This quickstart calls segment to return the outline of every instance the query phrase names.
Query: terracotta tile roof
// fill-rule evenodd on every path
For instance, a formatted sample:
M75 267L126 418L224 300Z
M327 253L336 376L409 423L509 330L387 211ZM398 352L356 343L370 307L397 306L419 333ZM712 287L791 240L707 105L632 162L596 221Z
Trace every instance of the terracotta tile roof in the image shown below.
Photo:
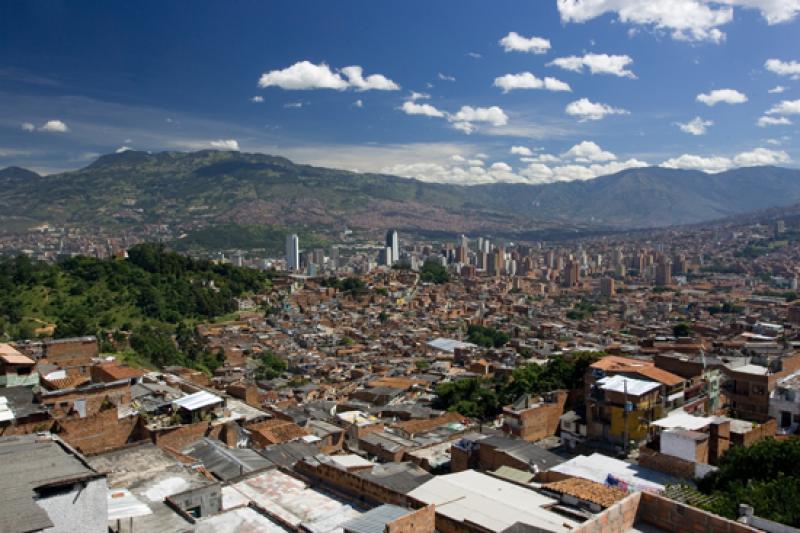
M415 385L423 385L427 382L411 378L395 377L382 377L367 383L371 387L388 387L406 390L408 390Z
M591 368L599 369L611 374L616 373L627 373L638 374L646 378L659 382L668 386L678 385L684 381L681 377L662 369L656 367L652 361L646 361L616 356L606 356L591 365Z
M310 434L305 429L292 422L278 419L272 419L246 427L251 432L260 434L265 439L273 444L279 444L301 438Z
M592 481L581 478L571 478L541 485L543 489L560 494L565 494L579 499L597 504L604 508L610 507L628 495L628 493L620 489L608 486Z
M102 363L97 365L100 369L115 380L129 379L143 376L147 373L140 369L120 365L116 363Z
M55 390L63 390L78 387L91 381L89 377L83 376L78 374L74 374L66 377L52 380L43 379L44 384L50 389Z

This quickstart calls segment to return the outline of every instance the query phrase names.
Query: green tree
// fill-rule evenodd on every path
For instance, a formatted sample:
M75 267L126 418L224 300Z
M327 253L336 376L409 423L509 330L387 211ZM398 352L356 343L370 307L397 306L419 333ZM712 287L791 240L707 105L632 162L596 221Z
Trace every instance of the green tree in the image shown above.
M463 415L484 420L494 418L500 411L500 405L495 391L491 388L486 387L484 383L477 378L470 378L442 384L437 387L436 392L437 397L433 403L434 407L458 412Z
M673 335L676 337L686 337L690 335L691 331L690 325L684 322L680 322L673 327Z
M257 380L271 380L278 377L287 370L288 366L286 361L269 351L262 353L258 359L258 366L256 367L254 375Z
M436 259L426 259L420 272L420 278L422 282L441 284L448 282L450 278L446 268Z

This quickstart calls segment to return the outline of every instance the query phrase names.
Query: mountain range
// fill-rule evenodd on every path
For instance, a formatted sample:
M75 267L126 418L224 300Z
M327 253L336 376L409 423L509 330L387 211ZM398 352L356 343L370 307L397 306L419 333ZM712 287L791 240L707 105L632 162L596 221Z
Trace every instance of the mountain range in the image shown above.
M800 170L774 167L739 168L716 174L656 167L631 169L590 180L537 185L500 183L468 186L431 183L389 175L360 173L296 164L283 157L237 152L207 150L195 152L160 152L127 151L102 156L83 169L43 176L17 166L0 170L0 221L7 231L24 229L43 222L115 228L164 223L183 230L222 224L317 228L339 231L343 226L375 230L395 227L406 231L517 234L540 230L597 230L646 228L695 223L800 202Z

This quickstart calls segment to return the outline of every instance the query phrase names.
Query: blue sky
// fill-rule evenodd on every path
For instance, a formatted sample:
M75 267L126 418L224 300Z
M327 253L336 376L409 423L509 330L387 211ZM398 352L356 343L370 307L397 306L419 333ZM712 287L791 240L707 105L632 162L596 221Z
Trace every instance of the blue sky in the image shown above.
M0 166L19 165L45 172L83 167L99 155L126 148L155 151L218 148L284 155L296 161L363 171L382 171L427 180L470 184L500 181L537 183L590 178L629 167L657 165L713 171L758 164L796 165L800 158L797 142L800 101L800 0L590 0L339 2L321 1L137 2L19 1L0 3Z

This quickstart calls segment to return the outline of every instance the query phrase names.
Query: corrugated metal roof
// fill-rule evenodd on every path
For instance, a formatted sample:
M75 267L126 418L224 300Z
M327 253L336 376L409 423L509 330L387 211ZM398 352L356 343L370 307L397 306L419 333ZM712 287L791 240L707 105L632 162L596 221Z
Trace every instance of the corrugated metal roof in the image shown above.
M34 497L36 488L69 480L73 481L101 477L98 473L88 467L75 455L55 440L46 440L35 435L18 436L0 438L0 463L4 466L0 478L0 531L36 531L54 526L47 513L35 503Z
M346 531L354 533L384 533L386 524L395 520L413 511L411 511L399 506L388 504L384 504L369 511L354 519L342 524L342 528Z
M266 459L254 450L250 449L229 448L221 442L209 438L203 437L186 448L181 452L202 462L206 469L213 473L218 478L224 481L237 477L243 474L253 472L275 466L272 462Z
M109 490L107 499L108 503L108 521L132 518L152 514L152 510L129 491L126 489Z
M505 479L519 483L526 484L530 483L533 479L534 475L528 472L504 465L494 471L494 474Z
M182 397L172 402L174 406L192 411L198 409L223 402L222 398L206 391L199 391L199 392Z
M657 382L641 380L620 375L615 375L597 380L597 383L602 390L611 391L621 393L626 393L633 396L640 396L660 387L662 385Z

